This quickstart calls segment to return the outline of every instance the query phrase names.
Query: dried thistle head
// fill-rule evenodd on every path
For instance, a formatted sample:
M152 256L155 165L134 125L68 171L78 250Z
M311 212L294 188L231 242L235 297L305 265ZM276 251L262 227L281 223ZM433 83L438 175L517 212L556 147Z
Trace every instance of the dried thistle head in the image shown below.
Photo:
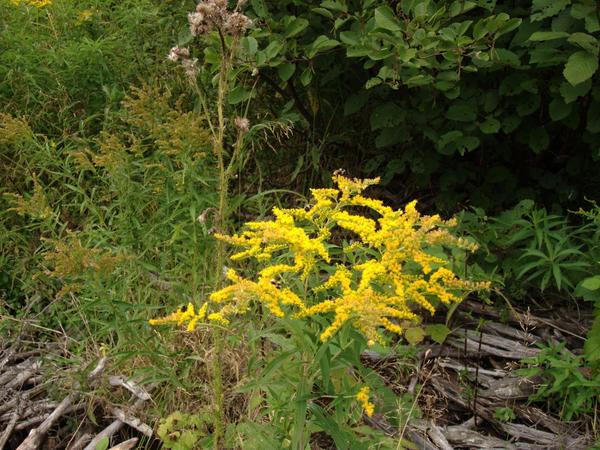
M244 117L237 117L234 119L234 123L236 127L241 134L245 134L249 132L250 127L250 123L248 119Z
M238 37L244 34L248 28L252 25L252 21L248 17L241 13L237 12L232 12L229 16L226 21L223 29L224 33L233 36Z
M180 59L183 60L189 59L190 55L189 49L185 48L182 48L175 46L170 51L167 57L168 60L175 62L179 61Z
M195 81L198 73L198 68L197 64L198 60L197 58L192 58L194 59L186 59L181 62L182 66L186 75L191 82Z
M240 36L249 28L252 23L250 19L237 11L242 7L245 2L240 0L234 12L227 11L227 0L204 0L197 4L195 12L188 13L188 20L190 27L190 31L193 36L198 36L205 35L214 30L220 30L222 33L234 36Z

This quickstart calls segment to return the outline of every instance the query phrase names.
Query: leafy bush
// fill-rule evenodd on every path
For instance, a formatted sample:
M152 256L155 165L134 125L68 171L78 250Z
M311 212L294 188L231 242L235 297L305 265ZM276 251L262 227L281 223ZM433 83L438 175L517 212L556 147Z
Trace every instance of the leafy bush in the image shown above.
M457 202L466 202L487 208L512 205L522 198L534 198L549 205L576 201L597 192L600 91L597 83L598 35L600 28L593 0L519 2L406 0L394 3L381 0L343 0L315 2L292 0L273 2L254 0L249 3L255 18L255 29L241 42L247 50L244 60L254 69L255 77L247 78L246 88L240 87L235 102L250 96L267 99L267 108L274 114L294 119L297 127L309 127L308 133L315 136L305 145L297 147L296 160L289 161L290 169L308 167L318 170L324 158L336 157L341 164L363 165L364 173L383 173L383 183L401 184L409 193L434 191L436 207L455 210Z

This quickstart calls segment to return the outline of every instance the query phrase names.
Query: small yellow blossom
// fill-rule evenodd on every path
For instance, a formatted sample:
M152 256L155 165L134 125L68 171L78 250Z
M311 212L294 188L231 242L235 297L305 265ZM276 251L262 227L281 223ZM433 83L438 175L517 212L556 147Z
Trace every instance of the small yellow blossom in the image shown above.
M356 399L359 403L368 417L372 417L374 413L374 405L369 400L370 387L366 386L362 388L356 395Z

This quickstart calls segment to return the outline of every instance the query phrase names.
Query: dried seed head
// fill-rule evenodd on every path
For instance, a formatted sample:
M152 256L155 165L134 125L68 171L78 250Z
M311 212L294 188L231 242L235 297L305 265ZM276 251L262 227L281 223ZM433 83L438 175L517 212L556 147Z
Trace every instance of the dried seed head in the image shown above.
M168 60L176 62L180 60L181 59L186 60L184 59L189 59L190 53L188 49L186 48L173 47L170 51L167 57Z
M238 37L245 33L246 30L252 25L252 21L246 16L241 13L237 12L232 12L229 16L226 21L224 27L224 32L227 34Z
M236 127L240 133L245 134L249 132L250 124L249 120L247 118L237 117L234 119L234 123Z
M187 76L191 81L195 81L198 73L198 69L197 64L198 60L199 59L196 58L192 59L188 59L182 60L181 64L184 69L185 73Z
M188 14L188 18L191 34L195 36L205 35L216 29L220 30L224 33L234 36L239 36L249 28L252 22L249 18L237 11L246 2L242 0L239 1L235 12L229 12L227 9L227 0L202 0L196 7L196 11Z

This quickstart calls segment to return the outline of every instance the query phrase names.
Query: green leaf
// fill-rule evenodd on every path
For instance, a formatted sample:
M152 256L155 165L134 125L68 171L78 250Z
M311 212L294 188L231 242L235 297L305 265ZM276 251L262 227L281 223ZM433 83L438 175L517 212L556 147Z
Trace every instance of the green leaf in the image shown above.
M311 83L313 76L313 74L310 68L306 68L302 73L300 76L300 80L302 85L306 87L307 86Z
M464 103L456 103L451 105L448 109L446 113L446 117L451 120L455 121L466 122L474 122L476 118L476 112L472 105L468 103L462 102Z
M244 86L235 86L230 92L228 98L228 103L234 105L240 103L250 97L251 91L247 90Z
M567 117L571 113L572 109L572 105L566 103L561 97L557 97L552 100L549 106L549 115L553 121L559 121Z
M363 106L368 102L369 96L365 92L360 94L354 94L347 98L344 104L344 115L347 116L355 113L361 110Z
M598 69L598 56L585 51L578 51L570 56L564 69L563 74L569 83L573 86L575 86L591 78Z
M396 16L391 8L385 6L381 6L376 9L374 13L374 18L375 24L377 28L382 28L391 31L396 32L400 32L401 28Z
M312 8L312 12L323 16L330 19L333 19L334 16L333 15L330 11L324 8Z
M529 37L529 41L538 42L559 39L566 38L570 36L570 34L565 32L557 31L550 31L548 32L535 32Z
M245 36L240 39L240 44L243 49L245 49L248 54L248 55L253 56L251 55L257 54L256 53L258 49L258 43L256 39L254 37L250 36Z
M291 38L296 36L301 33L305 29L306 29L309 24L308 20L303 18L294 18L290 23L285 26L284 33L285 38Z
M361 37L360 33L351 31L344 31L340 33L340 40L345 44L349 46L356 46L360 44L360 37Z
M529 138L528 143L531 149L536 153L540 153L548 148L550 142L550 138L546 130L542 127L538 127L531 130L529 134Z
M571 0L533 0L532 5L532 10L531 21L533 22L542 20L546 18L558 15L567 5L571 4Z
M321 7L340 12L347 12L347 7L344 3L337 1L330 0L326 0L322 2L321 3Z
M561 85L559 90L564 100L567 104L571 103L578 98L583 96L587 94L591 88L592 85L591 80L588 80L575 86L573 86L569 83L565 81Z
M600 275L595 275L597 276L589 277L582 281L581 286L585 289L592 291L594 291L600 289Z
M402 122L406 116L406 111L399 106L392 102L387 102L375 109L372 113L370 119L371 130L376 130L384 128L394 127Z
M597 54L599 49L599 45L598 40L594 37L590 35L585 33L578 32L570 35L567 41L572 44L580 46L583 49L593 54Z
M338 41L333 39L329 39L326 35L319 35L309 46L307 52L307 57L312 58L319 53L329 50L338 46L341 43Z
M251 0L251 4L252 8L258 17L263 18L267 18L269 15L269 11L266 5L265 0Z
M587 360L591 362L600 361L600 310L596 309L595 315L596 315L595 319L591 328L586 337L586 340L584 344L584 354Z
M109 444L109 438L106 436L105 436L100 439L100 441L96 444L95 449L96 450L105 450L108 448Z
M434 324L428 325L425 329L427 333L435 343L436 342L440 344L444 343L444 342L451 331L446 325L442 324Z
M426 335L424 330L420 327L412 327L405 330L405 339L412 345L416 345L422 342Z
M500 129L501 128L501 124L498 120L491 116L488 116L483 122L479 124L479 127L483 134L493 134L497 133Z
M296 65L291 63L284 63L278 67L278 74L281 80L284 81L288 81L293 75L296 69Z

